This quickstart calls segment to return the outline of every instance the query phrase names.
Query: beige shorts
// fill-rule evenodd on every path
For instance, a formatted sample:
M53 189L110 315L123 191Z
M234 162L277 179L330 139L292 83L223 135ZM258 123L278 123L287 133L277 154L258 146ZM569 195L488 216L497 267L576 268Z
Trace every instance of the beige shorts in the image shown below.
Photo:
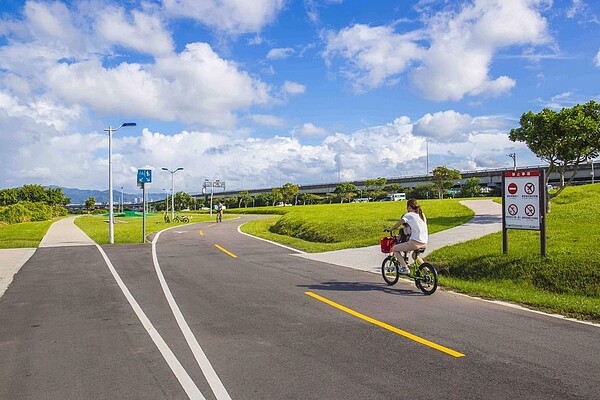
M409 240L408 242L400 243L395 245L393 249L396 252L408 252L413 251L419 249L423 249L427 247L427 243L423 243L413 240Z

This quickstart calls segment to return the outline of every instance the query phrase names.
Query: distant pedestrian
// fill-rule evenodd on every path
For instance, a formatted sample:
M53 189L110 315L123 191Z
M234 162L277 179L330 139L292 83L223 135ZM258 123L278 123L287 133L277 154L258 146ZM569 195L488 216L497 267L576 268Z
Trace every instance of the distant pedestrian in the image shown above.
M220 200L218 202L216 207L217 213L217 222L222 222L223 211L224 207Z

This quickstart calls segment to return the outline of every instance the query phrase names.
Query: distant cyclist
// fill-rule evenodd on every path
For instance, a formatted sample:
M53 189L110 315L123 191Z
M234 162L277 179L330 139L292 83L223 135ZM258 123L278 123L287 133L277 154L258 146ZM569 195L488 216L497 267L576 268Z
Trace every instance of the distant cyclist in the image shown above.
M401 253L404 252L409 252L420 249L425 249L428 242L428 235L427 220L421 209L421 208L416 199L412 198L407 201L407 211L397 223L388 229L390 231L398 228L403 225L408 225L410 228L410 239L403 243L396 244L393 249L393 251L401 265L399 269L399 274L409 274L410 271ZM419 256L419 261L422 261Z
M217 207L217 222L222 222L223 210L223 205L220 200L219 202L218 200Z

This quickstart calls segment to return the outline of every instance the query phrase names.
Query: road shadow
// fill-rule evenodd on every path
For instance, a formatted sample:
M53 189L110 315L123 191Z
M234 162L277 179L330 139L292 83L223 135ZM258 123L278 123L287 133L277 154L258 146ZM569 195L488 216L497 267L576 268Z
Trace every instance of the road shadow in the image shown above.
M320 291L324 292L331 291L360 292L373 291L377 291L393 295L408 296L423 295L423 293L414 286L410 289L403 288L404 285L400 285L390 286L384 283L352 282L329 281L315 284L305 285L297 285L297 287L303 288L312 291Z

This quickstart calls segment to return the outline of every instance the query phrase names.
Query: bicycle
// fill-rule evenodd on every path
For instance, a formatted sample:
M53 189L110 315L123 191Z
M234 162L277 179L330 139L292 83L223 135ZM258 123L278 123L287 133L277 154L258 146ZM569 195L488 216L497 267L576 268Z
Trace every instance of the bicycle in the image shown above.
M216 222L218 223L222 222L222 218L223 212L221 211L217 211L216 218Z
M173 222L189 223L189 217L185 216L181 216L177 215L173 218Z
M403 274L408 278L414 280L416 287L422 291L426 295L431 295L436 291L438 284L438 273L435 267L431 264L427 262L421 262L420 256L426 249L419 249L412 251L413 264L409 266L410 270L409 274ZM409 236L403 235L393 235L393 231L388 231L390 235L380 239L381 251L389 255L383 260L381 269L383 278L386 283L391 286L397 283L401 275L399 269L401 265L397 258L393 252L393 248L396 243L407 241ZM402 253L407 266L409 261L409 256L407 252Z

